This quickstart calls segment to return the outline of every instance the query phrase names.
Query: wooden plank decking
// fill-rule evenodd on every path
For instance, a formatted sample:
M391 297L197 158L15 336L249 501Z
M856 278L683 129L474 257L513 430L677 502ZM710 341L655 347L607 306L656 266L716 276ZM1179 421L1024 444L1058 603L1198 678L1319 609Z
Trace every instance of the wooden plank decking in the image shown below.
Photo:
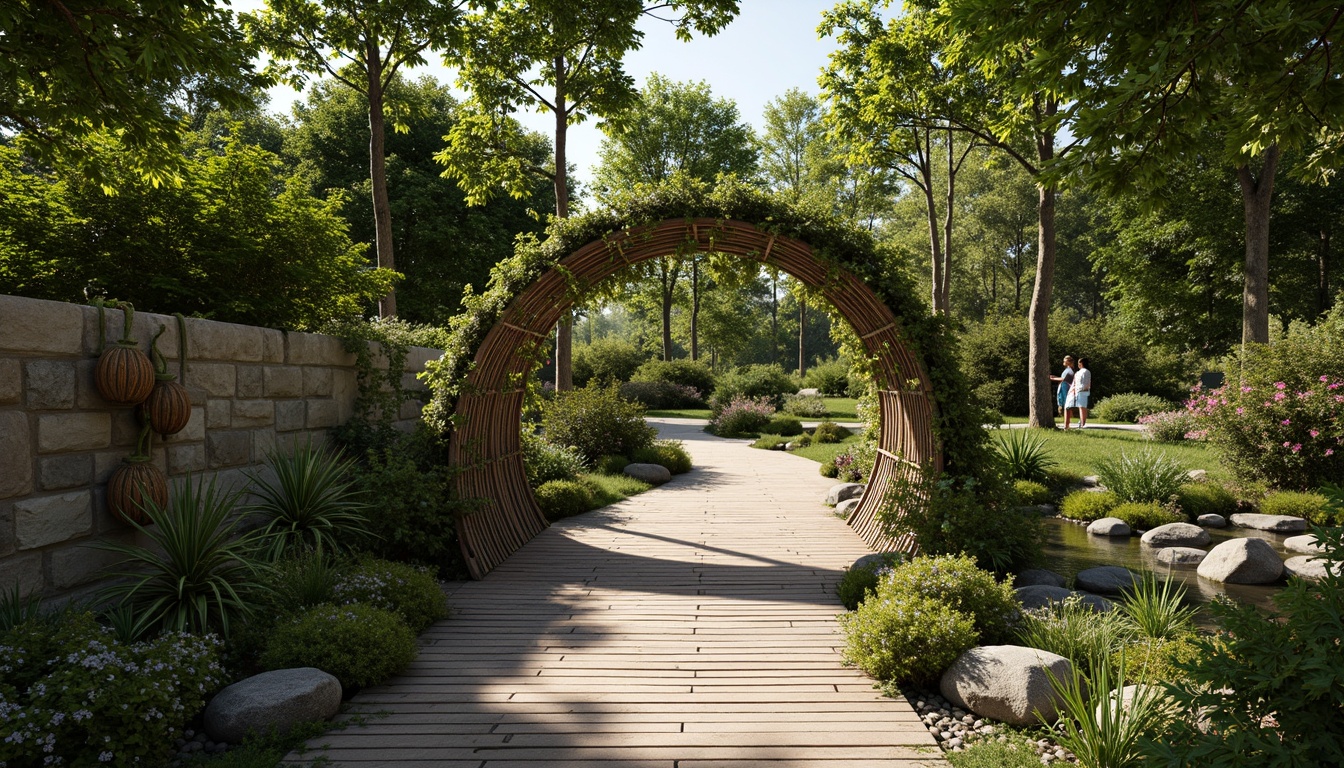
M312 740L306 758L324 755L335 765L414 765L453 768L568 767L637 768L945 766L934 741L906 702L882 697L862 674L839 663L834 585L846 565L867 551L861 540L820 502L829 484L806 459L706 436L696 427L662 424L663 434L686 440L698 469L654 491L549 528L481 581L453 585L452 616L423 635L421 656L403 675L354 698L355 711L386 714Z

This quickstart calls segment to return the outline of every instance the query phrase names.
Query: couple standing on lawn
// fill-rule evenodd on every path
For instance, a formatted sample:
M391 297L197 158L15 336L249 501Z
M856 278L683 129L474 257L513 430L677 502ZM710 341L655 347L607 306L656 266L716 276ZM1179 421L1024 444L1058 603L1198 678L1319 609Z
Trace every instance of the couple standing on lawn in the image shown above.
M1071 414L1076 410L1079 417L1079 428L1084 428L1087 422L1092 376L1087 357L1078 358L1075 365L1075 358L1071 355L1066 355L1063 362L1065 367L1060 376L1049 376L1051 382L1059 382L1057 393L1057 402L1064 415L1064 429L1070 429Z

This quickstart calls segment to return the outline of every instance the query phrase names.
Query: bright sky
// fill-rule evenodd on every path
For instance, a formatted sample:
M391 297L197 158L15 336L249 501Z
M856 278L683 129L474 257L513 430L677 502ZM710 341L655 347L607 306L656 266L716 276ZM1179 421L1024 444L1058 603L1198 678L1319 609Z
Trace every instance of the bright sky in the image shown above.
M814 94L818 92L817 77L835 43L831 40L819 40L816 32L823 10L834 6L834 0L741 0L738 19L712 39L699 36L687 43L678 41L669 25L648 19L640 26L645 33L643 48L627 55L626 69L641 85L652 71L678 81L707 81L715 96L734 99L744 120L759 128L764 105L790 88L799 88ZM603 136L593 120L569 129L567 151L581 181L589 181ZM281 86L271 91L271 110L287 114L298 94ZM528 127L551 136L553 121L549 114L519 115ZM452 85L455 75L440 63L409 71L414 78L426 73ZM239 13L263 8L264 0L234 0L231 7Z

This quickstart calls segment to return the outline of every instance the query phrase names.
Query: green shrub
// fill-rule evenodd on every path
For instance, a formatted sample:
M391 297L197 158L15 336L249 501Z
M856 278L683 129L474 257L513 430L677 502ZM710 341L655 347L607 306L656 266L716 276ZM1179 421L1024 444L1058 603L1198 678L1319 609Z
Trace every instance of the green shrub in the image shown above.
M591 490L584 483L577 481L556 480L548 482L537 488L534 494L540 508L547 520L555 521L585 512L593 508L594 499Z
M1195 641L1196 633L1191 632L1172 638L1161 639L1141 637L1132 640L1111 656L1112 667L1119 667L1120 657L1124 657L1126 673L1126 684L1156 684L1184 682L1189 678L1185 668L1194 662L1199 646Z
M1133 455L1122 450L1118 457L1102 459L1097 466L1097 474L1102 484L1122 501L1131 502L1168 502L1175 496L1188 478L1186 468L1163 453L1145 449Z
M840 397L846 396L849 386L850 365L843 360L833 358L817 362L809 367L803 381L804 387L817 389L823 396Z
M831 421L823 421L812 431L812 438L814 442L824 444L830 444L843 442L847 438L851 436L850 431L846 428L842 427Z
M595 465L595 471L600 474L607 475L619 475L623 474L624 467L632 463L628 457L614 454L600 456Z
M91 614L71 611L48 621L24 622L0 637L0 764L21 768L58 764L89 766L167 765L175 738L181 738L184 726L202 710L206 697L226 680L219 661L220 645L217 639L172 632L142 643L126 644L98 625Z
M1032 430L1020 429L1008 430L1004 439L997 442L998 454L1008 477L1015 480L1025 480L1043 484L1048 478L1048 471L1058 465L1048 454L1046 438L1031 434Z
M763 427L761 431L772 434L776 434L787 437L800 435L804 432L801 422L797 417L790 414L777 414Z
M904 561L904 555L900 553L888 553L884 558L872 561L860 567L849 568L837 584L836 591L841 602L847 610L855 610L868 594L876 590L880 577Z
M1145 394L1129 392L1109 396L1097 403L1091 413L1096 420L1112 422L1137 423L1140 417L1173 410L1177 408L1176 404L1163 398Z
M1032 506L1048 503L1051 498L1051 492L1046 486L1039 483L1027 480L1016 480L1013 484L1013 488L1019 503L1023 505Z
M1153 639L1174 639L1193 633L1196 610L1186 604L1186 588L1170 579L1161 579L1151 574L1144 574L1136 584L1127 591L1117 606L1117 610L1136 636Z
M755 399L766 398L776 411L783 406L785 394L794 393L798 388L793 379L785 373L780 366L769 364L754 364L735 369L718 377L711 404L716 411L721 409L737 398Z
M1088 522L1109 516L1112 510L1121 503L1116 495L1108 491L1095 491L1079 490L1069 494L1062 499L1060 506L1060 514L1066 518Z
M1305 518L1317 524L1329 524L1333 516L1326 511L1327 498L1320 494L1289 491L1273 491L1259 501L1259 509L1264 514L1293 516Z
M623 399L641 404L647 408L659 410L667 409L704 408L705 402L697 390L692 387L661 381L633 381L622 383L619 388L620 395Z
M852 482L861 483L866 482L869 475L874 467L877 455L875 445L867 442L860 442L852 445L844 451L833 458L832 462L837 471L836 477L844 482Z
M124 557L110 576L117 578L99 591L100 599L131 607L141 628L156 627L167 631L228 634L234 621L248 617L261 582L263 531L242 532L243 516L236 514L238 493L218 491L214 479L208 482L187 476L173 486L167 509L150 501L142 508L150 523L146 527L132 522L132 526L151 546L143 546L102 538L89 545Z
M417 655L414 633L396 613L364 604L354 603L341 606L327 605L317 606L277 625L260 660L262 667L269 670L297 667L316 667L338 678L346 692L380 683L405 668Z
M1344 665L1340 665L1339 622L1344 613L1344 565L1344 530L1317 528L1316 533L1328 561L1336 563L1317 584L1294 578L1272 598L1277 615L1267 614L1253 606L1216 599L1208 608L1221 631L1216 637L1196 637L1196 651L1180 667L1189 677L1189 684L1166 688L1183 716L1145 745L1147 752L1165 765L1254 766L1311 766L1344 765L1344 718L1339 717L1344 686Z
M534 489L547 482L555 480L574 480L586 470L584 458L574 449L553 444L525 428L520 437L520 445L529 487Z
M435 622L449 615L446 598L438 581L430 571L410 565L372 558L361 561L340 576L332 588L333 602L342 605L358 603L393 612L399 616L414 633L422 632Z
M669 361L650 360L642 364L629 379L633 381L665 382L695 389L702 400L712 396L715 386L715 376L708 366L701 362L682 359Z
M605 454L631 455L635 449L651 446L657 431L644 422L642 406L620 399L617 385L599 386L591 385L559 394L543 408L542 424L545 437L549 442L574 448L588 463Z
M935 599L911 594L887 597L882 590L891 580L883 580L878 586L875 598L862 601L855 611L840 616L839 620L845 635L845 645L842 657L845 662L856 666L877 680L922 686L934 684L945 670L963 653L976 645L978 637L972 617L955 610Z
M1149 530L1158 526L1174 522L1180 522L1186 519L1184 515L1156 502L1124 502L1111 509L1107 516L1114 517L1124 521L1134 530Z
M1105 662L1131 640L1134 632L1116 612L1099 613L1076 597L1071 597L1061 602L1052 604L1047 608L1026 612L1016 634L1016 641L1022 645L1047 651L1068 658L1084 675Z
M787 413L803 418L815 419L828 417L829 411L824 399L819 396L790 396L785 399L783 410Z
M1312 491L1324 483L1344 477L1344 335L1344 305L1338 305L1316 327L1294 321L1286 333L1272 338L1269 344L1245 344L1222 363L1229 384L1212 392L1197 392L1189 407L1199 418L1209 440L1218 451L1224 463L1244 482L1263 482L1278 489Z
M355 482L373 504L368 526L374 536L365 542L365 550L381 557L436 566L448 578L464 571L454 521L468 503L455 498L451 486L452 471L447 465L444 441L421 424L412 434L391 433L381 443L364 448L361 460L354 469Z
M1032 565L1039 557L1043 533L1039 515L1018 510L1011 487L991 475L981 482L971 478L941 475L925 470L912 480L892 479L888 493L877 511L877 518L885 533L892 536L912 535L919 542L921 552L932 555L968 554L983 568L1002 573L1013 572Z
M773 417L775 409L765 397L755 400L736 397L716 413L709 426L714 434L724 437L746 436L759 433L770 421Z
M910 595L931 598L971 617L982 644L997 644L1008 640L1021 615L1020 605L1010 584L996 581L994 574L978 567L971 557L964 555L941 555L937 556L919 556L894 568L887 578L891 584L878 590L884 596Z
M288 456L277 450L267 453L266 472L249 473L249 491L254 500L248 510L264 519L263 530L270 543L273 560L286 551L308 548L338 550L350 547L368 536L368 505L354 481L353 462L345 457L342 451L329 451L307 440L295 446Z
M819 473L824 477L831 478L837 478L840 471L833 459L822 463L819 469Z
M811 435L805 432L797 438L796 442L802 447L806 447L811 445L813 441Z
M961 751L947 752L944 756L953 768L1039 768L1041 762L1036 751L1036 745L1025 735L1011 731L1006 734L1001 733L997 739L972 742Z
M1209 482L1199 482L1197 483L1186 483L1179 488L1176 494L1176 503L1189 519L1193 520L1204 514L1217 514L1225 517L1237 511L1238 505L1237 497L1220 484Z
M671 440L658 440L650 447L637 450L632 457L634 462L658 464L668 469L670 473L674 475L689 472L692 468L692 460L681 441Z
M260 607L264 608L262 619L294 614L321 604L334 603L335 586L342 578L346 564L326 551L308 551L290 554L278 561L266 572L263 584L265 588Z
M595 340L590 344L574 346L572 356L572 373L575 386L584 387L590 384L604 385L628 381L647 358L646 354L624 339L610 337Z

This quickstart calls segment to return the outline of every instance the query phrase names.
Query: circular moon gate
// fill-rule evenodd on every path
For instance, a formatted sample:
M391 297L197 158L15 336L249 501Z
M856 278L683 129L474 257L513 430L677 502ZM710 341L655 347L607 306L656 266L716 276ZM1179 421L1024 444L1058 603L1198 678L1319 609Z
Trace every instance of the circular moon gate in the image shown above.
M592 286L629 265L659 257L699 251L732 254L778 267L828 299L854 329L872 358L879 395L881 425L877 460L861 503L849 518L850 524L873 549L913 551L914 541L885 538L874 516L893 477L911 477L928 464L941 471L943 459L932 432L935 405L929 378L917 356L908 349L895 316L868 286L849 273L816 258L808 244L761 230L743 221L708 219L677 219L618 232L579 248L538 279L511 303L477 349L473 367L454 408L457 424L449 445L449 462L460 470L456 487L461 498L478 500L479 505L457 521L463 556L474 579L482 577L548 525L529 488L520 449L520 421L526 378L531 375L538 346L551 343L553 326L574 302L574 286Z

